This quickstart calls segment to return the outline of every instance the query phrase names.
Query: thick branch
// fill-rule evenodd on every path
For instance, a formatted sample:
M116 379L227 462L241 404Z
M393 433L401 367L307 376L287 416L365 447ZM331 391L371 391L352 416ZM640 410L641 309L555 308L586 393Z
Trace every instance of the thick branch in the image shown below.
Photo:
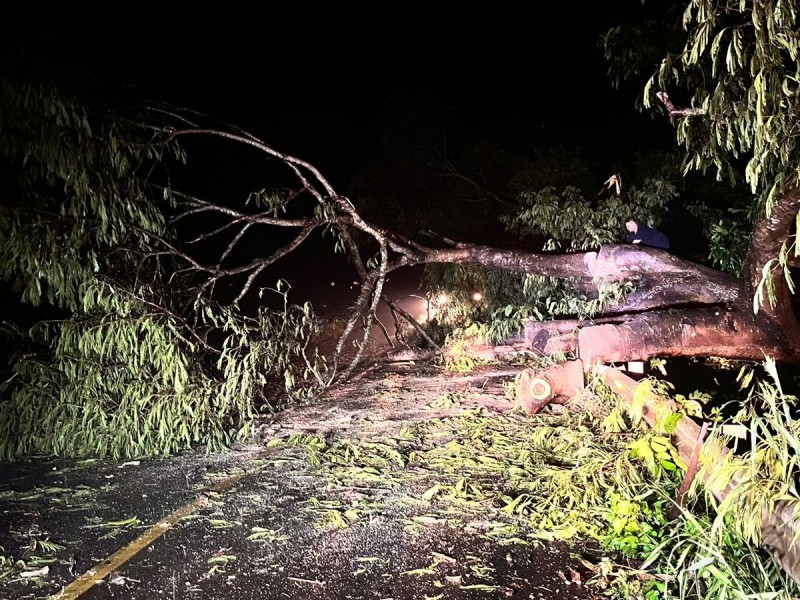
M439 249L435 248L424 248L397 260L395 267L433 263L471 264L504 269L524 273L569 277L586 275L585 254L540 254L521 251L500 249L494 247L478 245L464 247Z
M396 268L413 264L436 263L470 264L505 269L521 273L582 279L596 286L604 282L632 281L637 287L623 306L610 308L609 312L652 309L678 305L723 304L738 301L741 291L741 282L731 275L682 259L662 250L629 244L604 246L597 252L562 254L530 253L525 251L502 249L486 246L461 244L455 248L416 248L414 253L400 258L391 267Z
M700 116L705 114L704 110L700 108L677 108L672 102L666 92L660 90L656 95L663 103L670 117L681 117Z
M785 188L779 200L775 204L770 211L763 210L754 225L753 232L749 246L746 276L746 288L750 295L754 294L761 279L763 269L765 264L778 256L782 245L790 238L800 206L800 191L796 185L790 185ZM777 273L778 279L783 274ZM775 286L782 288L786 286Z
M776 287L776 305L769 311L753 315L750 300L760 281L763 266L775 258L790 235L800 203L800 193L795 186L784 191L771 213L758 220L751 244L747 277L743 280L678 257L664 250L627 244L602 246L598 251L566 254L538 253L439 239L446 247L429 247L364 221L347 198L338 194L315 168L308 163L276 151L248 134L210 129L195 129L172 132L170 137L201 134L215 136L248 145L287 165L297 175L303 191L311 193L323 210L319 216L305 220L279 219L273 213L250 215L194 201L182 216L216 211L230 221L205 235L210 236L235 230L217 265L205 266L165 242L168 251L187 260L193 269L206 273L211 283L223 275L246 274L248 278L239 297L247 291L256 275L268 265L294 249L316 227L328 223L338 228L363 285L335 351L334 366L346 340L361 318L365 321L364 338L342 378L352 373L365 348L387 272L403 267L431 263L474 265L520 273L574 279L597 290L604 284L630 282L636 287L619 306L605 307L599 318L618 322L580 328L581 351L592 352L605 361L646 359L653 356L696 355L761 359L765 353L779 360L796 362L800 339L785 282ZM301 226L301 232L291 244L242 266L226 268L221 264L248 229L256 225ZM359 230L376 242L381 252L378 266L364 262L350 229ZM672 116L694 116L703 114L701 110L676 108L665 93L658 94ZM600 345L589 335L610 336Z
M800 347L793 333L764 326L764 321L746 308L728 307L669 310L631 315L620 323L585 327L578 333L578 348L580 357L589 365L597 361L608 363L647 359L656 356L713 356L738 360L762 361L766 355L780 362L800 364Z
M588 258L588 269L596 286L603 282L630 281L636 285L636 290L628 295L623 306L607 308L608 313L636 310L640 311L685 305L694 306L705 304L716 305L736 302L741 298L742 282L731 275L680 258L663 250L626 244L603 246L594 259Z

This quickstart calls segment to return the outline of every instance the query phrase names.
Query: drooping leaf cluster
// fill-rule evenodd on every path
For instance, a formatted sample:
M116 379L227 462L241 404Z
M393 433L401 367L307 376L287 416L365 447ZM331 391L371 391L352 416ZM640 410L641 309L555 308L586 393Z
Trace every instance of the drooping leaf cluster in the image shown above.
M90 290L83 310L64 321L36 324L26 335L28 345L37 348L36 354L16 361L13 378L3 391L9 395L0 402L0 459L32 454L127 457L174 453L198 444L218 450L248 435L259 408L275 409L275 398L304 399L310 389L324 385L325 367L310 344L314 331L308 307L286 306L283 312L261 308L255 318L245 318L230 309L203 302L198 308L202 324L222 337L221 351L214 351L201 339L194 338L179 319L152 309L158 298L133 298L119 286L100 284Z
M198 295L192 277L167 249L173 234L166 225L174 206L165 167L186 160L180 146L157 144L162 127L143 113L134 113L45 84L6 79L0 83L0 163L3 185L0 209L0 276L20 303L37 306L48 319L13 326L14 310L7 311L6 348L9 369L0 388L0 460L31 454L124 457L174 453L199 443L213 449L226 446L248 434L259 409L304 397L309 389L325 384L323 364L308 345L314 328L309 311L286 304L274 311L263 307L248 318Z
M110 116L101 106L94 109L44 83L0 81L0 141L4 187L0 220L0 276L11 284L23 302L39 305L43 300L60 309L75 310L81 306L85 286L112 266L131 275L139 260L135 253L144 251L150 242L149 234L163 235L165 225L164 215L146 188L147 167L161 156L162 150L149 142L150 132ZM177 145L171 150L180 161L183 157Z
M687 99L675 98L674 103L699 110L698 115L676 120L678 141L687 151L685 169L704 171L712 168L718 179L745 180L758 197L759 205L769 209L778 197L785 184L795 180L799 172L797 119L800 37L797 20L798 4L792 0L770 3L746 1L697 0L686 4L681 23L689 35L681 51L666 56L645 87L645 103L648 107L660 104L655 94L690 85L690 95Z

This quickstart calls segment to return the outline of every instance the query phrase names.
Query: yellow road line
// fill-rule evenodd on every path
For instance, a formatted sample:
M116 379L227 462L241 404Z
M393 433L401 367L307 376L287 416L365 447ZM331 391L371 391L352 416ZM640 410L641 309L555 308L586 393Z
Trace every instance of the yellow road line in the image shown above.
M194 501L177 509L163 519L154 524L143 534L107 558L88 570L68 585L60 592L52 596L52 600L74 600L80 596L111 573L117 570L126 562L152 543L172 527L185 518L193 514L210 503L212 499L210 493L221 493L230 489L245 475L247 471L242 471L223 480L199 496Z

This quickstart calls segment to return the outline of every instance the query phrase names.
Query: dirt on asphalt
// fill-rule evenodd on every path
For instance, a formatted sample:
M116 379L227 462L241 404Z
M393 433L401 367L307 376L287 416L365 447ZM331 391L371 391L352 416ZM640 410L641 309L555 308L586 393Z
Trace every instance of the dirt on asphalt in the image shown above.
M603 587L591 585L596 550L518 534L504 541L495 535L503 513L467 499L446 502L431 493L431 478L414 468L413 452L404 433L430 421L513 414L508 388L523 366L508 364L485 365L468 374L453 374L432 363L376 363L364 376L346 386L331 388L322 399L265 418L254 439L227 452L207 453L200 449L174 457L118 461L102 460L28 459L0 465L0 598L33 600L38 598L127 599L459 599L514 598L531 599L600 598ZM320 464L321 444L351 452L338 464ZM381 453L389 470L382 474L378 464L358 462L366 447ZM454 441L445 437L429 443L433 447Z

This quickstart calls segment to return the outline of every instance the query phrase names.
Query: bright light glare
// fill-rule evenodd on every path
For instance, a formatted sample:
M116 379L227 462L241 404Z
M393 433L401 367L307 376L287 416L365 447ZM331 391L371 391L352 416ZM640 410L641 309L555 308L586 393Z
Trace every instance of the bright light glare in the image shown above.
M445 293L440 293L437 297L437 303L440 305L446 304L450 299L449 295Z
M478 292L476 292L472 295L472 299L477 302L480 302L483 298L483 297L482 293Z

